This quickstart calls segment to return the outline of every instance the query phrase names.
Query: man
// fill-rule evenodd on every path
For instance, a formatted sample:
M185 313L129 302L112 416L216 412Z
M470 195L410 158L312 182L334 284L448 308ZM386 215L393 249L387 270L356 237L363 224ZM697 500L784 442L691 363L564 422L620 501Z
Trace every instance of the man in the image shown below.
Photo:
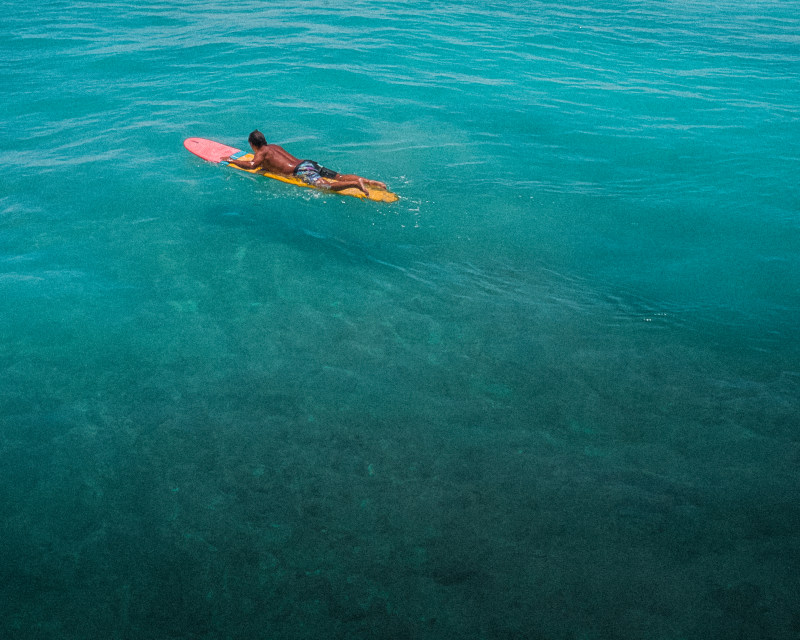
M360 189L365 195L369 195L367 187L386 189L386 185L382 182L371 180L352 174L343 175L324 167L313 161L307 160L300 160L290 154L279 145L267 143L263 133L255 129L249 136L248 141L255 157L251 160L240 160L229 157L222 160L242 168L252 170L259 168L271 173L293 176L314 187L336 191L352 188Z

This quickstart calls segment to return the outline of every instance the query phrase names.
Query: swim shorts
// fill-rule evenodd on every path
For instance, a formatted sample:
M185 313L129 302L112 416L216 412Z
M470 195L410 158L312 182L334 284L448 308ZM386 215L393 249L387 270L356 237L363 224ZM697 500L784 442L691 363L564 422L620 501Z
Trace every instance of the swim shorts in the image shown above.
M334 179L338 174L336 172L326 168L311 160L304 160L298 164L293 171L293 175L299 178L304 182L318 188L329 188L329 184L322 178Z

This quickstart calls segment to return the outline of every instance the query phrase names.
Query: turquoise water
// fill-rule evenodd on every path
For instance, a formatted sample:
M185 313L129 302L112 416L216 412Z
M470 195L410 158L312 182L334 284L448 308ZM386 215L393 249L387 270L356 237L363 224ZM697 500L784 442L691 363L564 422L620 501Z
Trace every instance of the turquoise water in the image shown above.
M597 639L798 638L800 580L800 326L800 20L793 2L458 2L40 2L10 0L0 19L0 520L0 636L19 639L470 638ZM198 135L240 147L256 126L296 155L388 182L402 199L391 206L304 190L206 164L183 150L182 139Z

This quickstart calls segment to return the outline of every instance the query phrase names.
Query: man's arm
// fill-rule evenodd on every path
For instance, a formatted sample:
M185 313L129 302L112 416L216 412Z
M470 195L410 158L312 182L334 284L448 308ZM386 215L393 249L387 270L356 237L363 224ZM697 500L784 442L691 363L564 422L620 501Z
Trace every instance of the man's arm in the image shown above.
M247 160L233 159L229 157L227 158L223 158L220 162L227 162L234 165L244 169L252 170L256 169L260 166L260 162L257 162L255 158L251 160Z
M254 156L252 160L233 159L230 157L221 159L221 161L230 163L241 168L249 170L254 170L259 168L263 162L265 154L261 149Z

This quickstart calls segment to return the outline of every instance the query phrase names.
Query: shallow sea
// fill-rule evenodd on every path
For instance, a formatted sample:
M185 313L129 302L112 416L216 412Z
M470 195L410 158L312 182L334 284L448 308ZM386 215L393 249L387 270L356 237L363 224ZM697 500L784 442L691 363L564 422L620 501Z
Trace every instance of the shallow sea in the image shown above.
M651 0L624 2L372 1L29 2L6 0L0 26L0 637L19 639L114 639L523 638L554 640L795 639L800 632L800 27L793 2ZM183 138L200 135L242 148L254 127L298 156L386 181L402 198L391 206L301 189L207 164L183 150Z

